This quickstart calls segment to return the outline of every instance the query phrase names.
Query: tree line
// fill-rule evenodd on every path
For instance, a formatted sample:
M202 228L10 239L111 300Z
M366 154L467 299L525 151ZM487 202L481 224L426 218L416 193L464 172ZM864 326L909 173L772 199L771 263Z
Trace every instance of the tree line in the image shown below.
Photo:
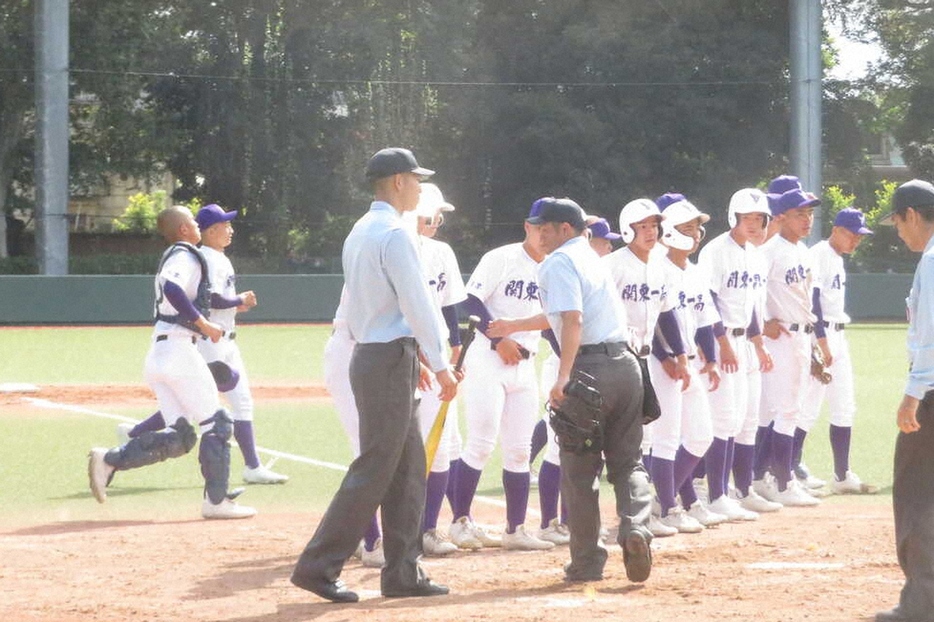
M444 232L468 264L485 249L521 236L521 221L535 197L571 195L589 211L614 218L623 204L634 198L679 190L716 217L711 227L725 229L725 206L734 189L761 183L788 170L788 5L774 0L665 0L658 2L603 0L218 0L209 3L185 0L83 0L71 3L71 186L77 196L112 173L142 177L167 170L179 181L174 200L214 202L239 210L240 252L269 257L309 258L338 256L343 237L369 201L361 172L368 156L384 145L411 147L457 209ZM934 174L934 146L930 74L934 68L929 15L923 0L826 1L826 10L851 17L851 31L880 37L893 60L866 84L825 83L825 149L828 177L868 203L874 196L863 137L883 126L895 132L914 171ZM33 50L31 0L13 0L0 7L0 199L5 212L32 208Z

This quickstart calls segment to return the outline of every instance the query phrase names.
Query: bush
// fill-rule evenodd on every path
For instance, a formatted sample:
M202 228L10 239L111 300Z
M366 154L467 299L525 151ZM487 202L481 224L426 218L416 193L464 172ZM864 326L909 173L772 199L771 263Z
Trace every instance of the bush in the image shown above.
M165 207L167 195L165 191L160 190L152 193L138 193L129 197L128 206L120 219L113 221L113 229L120 232L151 233L156 230L156 221L158 213Z

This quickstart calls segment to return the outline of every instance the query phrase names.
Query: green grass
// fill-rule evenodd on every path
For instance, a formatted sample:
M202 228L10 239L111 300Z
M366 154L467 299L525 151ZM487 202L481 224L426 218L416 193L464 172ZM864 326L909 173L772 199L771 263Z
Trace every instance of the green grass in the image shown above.
M113 445L115 420L51 409L29 417L0 410L0 434L6 449L0 457L0 519L35 522L70 520L198 519L201 482L196 452L143 469L118 474L105 505L95 503L87 489L86 454L90 447ZM151 331L149 327L85 327L77 328L0 328L0 382L63 383L142 383L142 367ZM848 329L856 376L857 417L853 435L852 468L865 480L890 491L895 435L894 412L902 394L906 372L905 325L860 325ZM238 339L254 384L321 382L323 348L331 329L321 325L248 325L239 330ZM258 445L322 461L348 465L351 457L349 445L330 402L323 401L314 404L276 400L257 403L256 425ZM326 508L344 473L283 458L275 466L293 478L284 486L251 486L243 500L263 511L319 512ZM806 441L805 458L815 475L830 478L832 465L825 412ZM481 494L501 495L500 459L497 451L478 485ZM141 420L156 408L154 404L118 412L111 408L94 409ZM232 450L232 484L237 485L243 462L236 446ZM874 497L878 503L889 503L887 494ZM832 503L853 503L853 499L836 499Z

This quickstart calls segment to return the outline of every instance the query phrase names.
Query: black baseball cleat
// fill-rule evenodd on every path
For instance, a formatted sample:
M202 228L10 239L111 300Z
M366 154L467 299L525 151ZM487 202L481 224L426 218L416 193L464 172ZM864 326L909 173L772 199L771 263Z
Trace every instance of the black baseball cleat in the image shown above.
M624 564L627 576L630 581L637 582L643 582L648 579L651 571L652 563L652 558L650 545L648 539L641 532L634 530L629 532L623 544L623 550Z
M576 568L571 561L564 565L564 573L565 571L564 581L570 583L595 581L599 581L603 580L602 570L590 569L584 569Z
M447 595L450 591L448 587L443 585L437 584L426 578L420 581L413 587L401 589L382 589L382 595L387 598L425 597Z
M311 592L323 598L336 603L354 603L359 601L358 594L348 589L342 580L330 581L322 578L316 579L307 578L294 574L291 577L291 582L296 586L300 588Z

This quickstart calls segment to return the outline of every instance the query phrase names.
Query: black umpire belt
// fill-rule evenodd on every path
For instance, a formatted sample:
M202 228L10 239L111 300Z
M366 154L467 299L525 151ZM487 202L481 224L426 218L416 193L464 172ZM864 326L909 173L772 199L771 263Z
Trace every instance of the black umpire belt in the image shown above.
M171 337L167 334L161 334L156 336L155 340L156 342L167 341ZM191 344L196 344L197 340L196 336L192 335L190 338Z
M617 342L605 342L594 344L587 344L579 346L578 355L604 354L610 357L619 357L627 348L627 344L624 340Z
M805 333L809 333L813 332L813 326L810 324L806 324L792 323L787 326L788 330L792 332L796 332L802 329Z

